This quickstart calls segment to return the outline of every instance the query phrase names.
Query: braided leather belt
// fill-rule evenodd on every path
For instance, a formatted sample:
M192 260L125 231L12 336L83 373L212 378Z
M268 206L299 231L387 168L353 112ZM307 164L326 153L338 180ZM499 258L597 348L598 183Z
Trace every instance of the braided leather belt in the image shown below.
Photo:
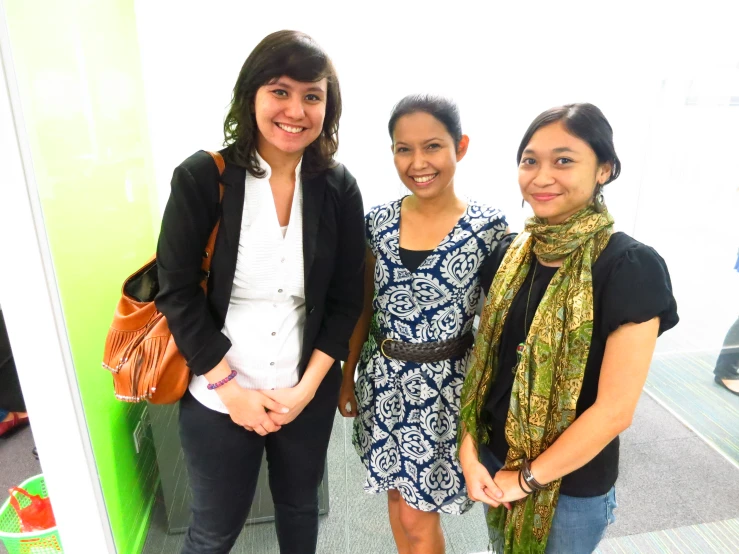
M471 332L458 337L442 341L423 343L410 343L384 337L374 328L372 334L379 347L381 354L387 358L420 363L430 363L445 360L465 354L475 340Z

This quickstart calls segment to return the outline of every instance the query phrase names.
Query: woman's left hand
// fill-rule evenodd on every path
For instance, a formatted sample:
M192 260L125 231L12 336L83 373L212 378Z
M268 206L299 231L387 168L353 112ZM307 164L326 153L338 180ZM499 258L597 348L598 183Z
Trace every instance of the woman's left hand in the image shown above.
M270 390L260 390L264 395L281 404L291 409L287 414L283 414L275 412L268 412L269 416L276 425L284 425L293 421L303 410L315 395L315 391L311 390L302 381L295 386L296 387Z
M502 502L514 502L528 496L521 488L518 481L519 471L499 470L494 477L495 484L503 491L503 497L499 500Z

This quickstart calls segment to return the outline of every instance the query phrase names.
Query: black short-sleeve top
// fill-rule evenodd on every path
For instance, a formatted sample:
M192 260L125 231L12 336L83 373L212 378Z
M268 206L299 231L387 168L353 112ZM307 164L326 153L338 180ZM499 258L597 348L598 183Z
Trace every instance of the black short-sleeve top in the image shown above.
M601 368L608 336L620 326L629 323L641 323L660 317L659 334L673 327L678 323L677 309L666 264L656 251L620 231L612 235L608 244L592 267L594 303L593 335L576 412L576 418L595 403ZM482 411L483 420L490 430L490 442L488 446L500 461L504 461L509 448L503 433L513 385L513 369L517 363L516 348L525 338L539 304L550 281L558 269L537 263L532 265L525 280L513 301L501 335L498 372ZM579 469L564 477L560 490L562 494L580 497L590 497L605 494L614 484L618 474L619 438L617 437L592 460ZM488 270L492 275L500 265L513 237L506 237L498 246Z

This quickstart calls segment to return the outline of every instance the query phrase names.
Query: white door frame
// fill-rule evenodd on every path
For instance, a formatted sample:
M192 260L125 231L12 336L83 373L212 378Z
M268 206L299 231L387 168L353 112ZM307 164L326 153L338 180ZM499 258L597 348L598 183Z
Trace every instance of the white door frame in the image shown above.
M0 108L0 245L0 299L26 404L31 419L34 436L65 552L75 554L115 554L116 550L100 484L79 391L37 189L14 69L4 6L0 0L0 53L1 57Z

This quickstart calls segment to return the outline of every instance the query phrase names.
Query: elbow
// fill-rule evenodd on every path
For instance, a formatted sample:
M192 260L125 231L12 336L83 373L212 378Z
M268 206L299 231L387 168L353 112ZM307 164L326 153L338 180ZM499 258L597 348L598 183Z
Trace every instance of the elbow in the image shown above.
M633 421L633 413L627 414L623 413L614 415L613 420L613 424L614 436L619 434L627 430L631 425Z
M633 421L634 410L618 406L598 406L598 410L602 424L602 428L608 432L614 438L629 428Z

